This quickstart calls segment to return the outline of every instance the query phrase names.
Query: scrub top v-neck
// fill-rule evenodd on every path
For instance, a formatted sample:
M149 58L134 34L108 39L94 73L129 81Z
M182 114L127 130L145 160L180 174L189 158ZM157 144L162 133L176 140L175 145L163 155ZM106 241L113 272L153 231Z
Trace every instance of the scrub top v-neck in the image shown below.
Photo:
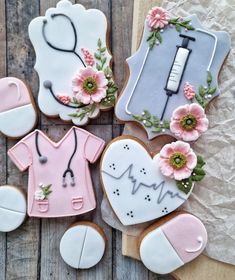
M8 155L21 171L29 169L28 190L28 215L36 217L58 217L78 215L91 211L96 207L96 203L89 168L89 162L94 163L100 155L104 147L104 141L90 133L80 128L72 127L59 142L52 142L41 130L36 130L25 137L8 151ZM46 158L45 162L40 162L39 158ZM70 170L67 174L65 170Z

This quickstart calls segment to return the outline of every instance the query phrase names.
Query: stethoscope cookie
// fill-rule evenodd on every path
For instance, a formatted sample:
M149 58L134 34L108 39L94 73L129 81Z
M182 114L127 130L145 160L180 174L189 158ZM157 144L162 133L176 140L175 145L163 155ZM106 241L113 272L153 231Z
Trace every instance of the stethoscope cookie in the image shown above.
M103 256L105 249L105 242L106 238L104 233L101 228L97 225L93 223L89 222L78 222L71 226L64 234L60 242L60 252L61 256L66 263L70 266L77 269L87 269L92 267L96 265L100 261Z
M228 33L223 31L210 31L204 28L196 15L192 15L185 18L175 17L171 17L167 11L159 7L153 7L148 13L144 26L144 30L140 46L136 53L126 60L129 68L129 77L120 97L116 105L115 111L117 118L123 121L136 121L145 129L150 139L162 134L168 134L184 141L193 141L197 140L199 136L207 130L208 124L204 110L213 98L219 95L218 83L217 79L223 63L230 50L230 38Z
M159 153L151 155L142 141L130 136L122 136L116 138L109 143L102 156L100 168L101 182L105 193L112 208L123 225L131 225L146 222L163 216L173 211L183 204L188 198L192 191L195 182L202 180L205 175L203 167L205 164L201 156L197 156L187 143L180 141L173 142L164 146Z
M96 203L88 163L94 163L98 158L103 149L105 144L103 140L82 129L72 127L60 141L54 142L47 137L42 131L36 130L25 137L9 150L8 154L12 160L21 171L29 169L28 190L28 215L38 217L55 217L72 216L77 215L91 211L96 207Z
M114 106L117 94L117 87L114 81L112 71L110 67L112 57L108 49L106 37L108 28L107 20L104 14L100 10L96 9L86 10L82 5L78 4L73 5L69 0L61 0L55 8L51 8L47 10L45 16L36 18L32 20L29 26L29 36L36 53L36 61L35 68L39 76L40 84L38 100L40 110L45 114L49 116L58 116L65 121L71 121L78 126L86 124L91 119L96 118L101 110L109 110Z
M26 197L24 193L19 188L12 186L6 185L0 187L0 232L9 232L14 230L18 228L24 221L26 217Z
M174 213L168 217L166 222L162 221L157 222L145 230L141 235L139 239L139 247L140 257L145 266L150 270L158 274L167 274L172 272L178 268L191 261L201 254L205 247L207 242L207 234L204 224L196 217L187 213L180 213L176 214Z
M34 102L30 91L23 81L13 77L8 77L0 79L0 131L6 136L12 138L19 138L25 135L31 131L35 127L37 120L37 114L35 108Z

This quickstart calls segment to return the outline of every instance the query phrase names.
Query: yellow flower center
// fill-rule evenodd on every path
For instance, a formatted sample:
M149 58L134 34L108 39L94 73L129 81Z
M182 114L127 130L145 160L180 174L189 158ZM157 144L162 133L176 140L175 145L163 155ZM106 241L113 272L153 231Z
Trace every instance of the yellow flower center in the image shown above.
M91 95L96 92L97 88L97 84L95 79L93 77L90 77L86 78L83 82L82 87L83 89L86 93Z
M186 164L187 163L187 159L186 159L185 155L179 152L176 152L172 154L170 158L170 165L175 169L179 169L183 168Z
M181 127L185 130L190 131L194 129L195 129L195 128L197 124L197 119L191 114L187 114L187 115L183 117L180 121L180 123Z

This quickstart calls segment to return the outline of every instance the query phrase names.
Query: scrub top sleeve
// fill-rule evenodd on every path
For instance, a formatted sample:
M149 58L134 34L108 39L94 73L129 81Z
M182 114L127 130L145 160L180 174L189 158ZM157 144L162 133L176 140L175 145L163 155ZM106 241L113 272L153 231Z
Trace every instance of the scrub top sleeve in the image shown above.
M91 134L90 133L87 137L85 144L85 156L87 160L91 163L94 163L99 157L104 148L105 144L104 140L95 136Z
M20 141L14 146L10 149L8 151L8 155L15 164L19 169L20 171L24 171L25 170L29 167L32 162L32 159L30 151L27 145L22 141Z

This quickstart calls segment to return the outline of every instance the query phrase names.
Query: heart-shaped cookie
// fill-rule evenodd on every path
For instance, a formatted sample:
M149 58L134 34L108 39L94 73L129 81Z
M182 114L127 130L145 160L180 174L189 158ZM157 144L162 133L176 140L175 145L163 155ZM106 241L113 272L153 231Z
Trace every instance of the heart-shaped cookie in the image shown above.
M123 225L129 225L141 223L161 217L173 211L183 204L192 191L192 186L189 192L182 191L177 185L175 180L164 176L159 169L159 154L156 154L152 157L142 142L135 138L128 136L127 137L121 136L113 140L106 148L102 157L101 164L101 182L110 204L119 219Z

